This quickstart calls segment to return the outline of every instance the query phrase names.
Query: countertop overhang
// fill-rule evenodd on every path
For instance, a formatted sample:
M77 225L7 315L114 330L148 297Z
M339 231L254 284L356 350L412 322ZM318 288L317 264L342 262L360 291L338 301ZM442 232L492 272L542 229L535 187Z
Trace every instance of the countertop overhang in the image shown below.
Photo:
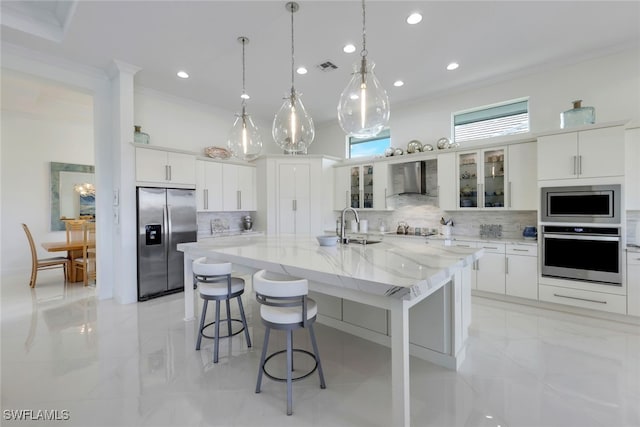
M178 244L178 250L188 253L191 257L204 256L222 259L258 269L265 269L295 276L306 277L326 284L373 294L409 300L426 296L436 291L452 276L481 257L483 249L453 247L435 247L422 241L397 241L391 239L370 245L353 244L332 246L319 246L316 237L284 235L250 235L205 240L198 242Z

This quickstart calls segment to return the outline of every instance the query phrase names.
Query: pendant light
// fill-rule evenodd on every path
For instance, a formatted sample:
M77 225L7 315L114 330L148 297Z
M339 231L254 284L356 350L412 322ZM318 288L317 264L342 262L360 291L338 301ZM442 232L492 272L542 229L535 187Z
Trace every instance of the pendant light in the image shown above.
M366 36L365 21L366 17L365 2L362 0L362 42L361 59L354 66L354 71L351 79L341 95L337 109L340 126L350 136L360 138L376 136L387 126L390 114L389 101L386 92L381 86L373 71L375 64L367 59Z
M313 141L315 135L315 131L313 121L305 109L301 99L301 94L297 93L294 87L294 37L293 14L298 11L299 7L298 3L294 2L289 2L284 6L291 14L291 87L290 94L285 97L282 105L276 114L273 122L272 133L275 142L280 147L288 154L306 154L308 147Z
M246 100L250 98L245 89L245 45L249 43L249 38L242 36L237 39L242 45L242 75L241 114L236 114L232 129L231 130L227 144L230 151L234 157L240 158L246 160L255 160L259 155L262 148L262 141L257 127L246 110Z

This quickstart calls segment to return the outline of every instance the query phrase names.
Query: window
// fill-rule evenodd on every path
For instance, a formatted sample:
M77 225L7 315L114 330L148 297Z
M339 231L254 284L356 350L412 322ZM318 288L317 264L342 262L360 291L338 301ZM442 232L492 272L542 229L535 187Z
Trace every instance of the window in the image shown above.
M374 137L368 138L363 138L349 137L349 158L383 156L386 148L390 147L391 142L390 139L390 130L388 129L382 131Z
M509 101L505 103L487 106L463 112L455 113L453 117L454 132L454 142L460 142L481 139L505 135L524 133L529 131L529 122L528 99Z

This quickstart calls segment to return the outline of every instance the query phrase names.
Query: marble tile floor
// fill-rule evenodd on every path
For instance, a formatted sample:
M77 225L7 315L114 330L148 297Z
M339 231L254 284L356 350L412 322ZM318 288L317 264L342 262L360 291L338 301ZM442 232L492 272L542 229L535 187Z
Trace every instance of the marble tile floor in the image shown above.
M285 385L264 379L262 393L253 393L263 336L256 304L249 290L244 299L254 347L249 350L242 334L221 343L220 363L212 364L212 341L204 341L202 351L195 351L197 322L184 322L182 293L136 304L120 305L111 300L99 301L94 298L95 288L63 283L55 272L42 272L35 290L28 289L27 276L1 279L1 386L2 426L353 426L390 426L390 349L318 324L317 333L328 388L321 391L316 375L294 384L294 414L287 418ZM637 327L473 297L473 319L465 362L457 373L415 358L411 360L412 426L607 426L640 426L640 334ZM68 414L68 421L15 421L8 410L59 410L59 415ZM299 346L310 347L306 334L297 334L293 341ZM278 334L272 336L273 349L284 346L284 339ZM296 360L296 368L303 369L310 364L305 360Z

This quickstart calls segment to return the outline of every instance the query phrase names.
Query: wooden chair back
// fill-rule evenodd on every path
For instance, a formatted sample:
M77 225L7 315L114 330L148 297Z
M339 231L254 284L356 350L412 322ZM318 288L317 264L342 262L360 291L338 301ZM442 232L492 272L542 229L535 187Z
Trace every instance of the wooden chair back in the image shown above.
M66 231L66 235L67 243L73 242L84 241L84 224L87 222L84 220L65 220Z
M22 226L26 234L29 244L31 253L32 261L32 271L36 270L37 268L37 253L32 235L27 225L23 223Z

